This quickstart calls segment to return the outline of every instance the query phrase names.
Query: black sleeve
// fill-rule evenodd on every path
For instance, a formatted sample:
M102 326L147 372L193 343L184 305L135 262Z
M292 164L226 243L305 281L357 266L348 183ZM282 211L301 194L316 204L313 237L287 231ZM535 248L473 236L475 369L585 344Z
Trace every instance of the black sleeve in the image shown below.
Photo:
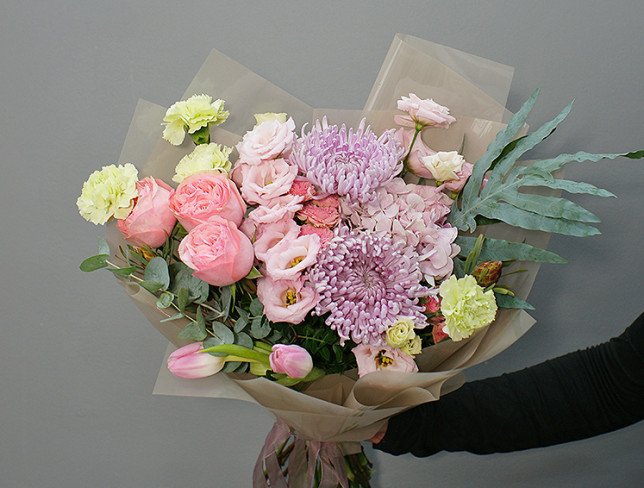
M440 451L467 451L479 454L513 451L546 446L594 436L630 425L644 418L644 313L622 335L600 345L584 350L577 351L514 373L469 383L438 401L421 405L390 419L385 437L374 448L396 455L410 452L416 456L428 456Z

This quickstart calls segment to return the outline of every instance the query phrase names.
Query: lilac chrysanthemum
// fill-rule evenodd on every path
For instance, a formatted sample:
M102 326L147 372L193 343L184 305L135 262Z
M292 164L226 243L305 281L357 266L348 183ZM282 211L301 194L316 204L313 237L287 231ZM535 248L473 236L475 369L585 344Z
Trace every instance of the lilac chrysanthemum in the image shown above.
M343 344L348 338L357 343L384 345L383 334L399 317L408 317L415 321L418 329L427 325L419 301L419 297L426 296L429 290L421 285L422 275L417 254L413 249L388 237L368 232L353 230L344 227L339 229L338 234L318 256L318 263L309 271L309 278L321 297L314 313L319 316L330 312L325 323L337 332Z
M403 169L401 160L404 150L395 139L393 131L386 131L379 138L374 134L363 118L357 130L335 125L329 126L325 117L322 122L318 121L308 134L303 134L296 142L290 157L290 162L297 165L303 175L325 193L346 196L350 201L363 202L367 200L373 190L388 182Z

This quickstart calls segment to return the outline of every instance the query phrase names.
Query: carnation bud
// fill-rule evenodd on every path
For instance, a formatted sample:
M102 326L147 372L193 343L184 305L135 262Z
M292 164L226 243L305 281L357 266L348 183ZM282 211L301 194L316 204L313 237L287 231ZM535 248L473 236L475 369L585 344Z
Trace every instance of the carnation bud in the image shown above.
M472 274L479 285L484 288L494 284L500 279L503 265L502 261L485 261L476 266Z

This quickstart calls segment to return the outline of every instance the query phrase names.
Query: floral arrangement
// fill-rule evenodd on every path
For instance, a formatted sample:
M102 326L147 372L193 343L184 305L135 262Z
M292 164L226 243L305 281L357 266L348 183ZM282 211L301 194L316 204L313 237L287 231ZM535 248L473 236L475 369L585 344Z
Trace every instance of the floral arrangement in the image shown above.
M551 121L525 135L525 122L537 98L536 91L475 161L466 160L459 147L435 151L430 138L438 129L448 131L457 119L440 101L405 93L396 102L389 128L376 132L364 118L357 126L329 123L325 116L308 125L286 113L254 113L234 113L249 122L248 130L233 147L217 140L215 127L224 127L229 116L225 101L200 93L171 105L163 119L165 144L194 147L176 163L172 184L152 175L142 178L133 164L108 165L90 175L77 202L82 217L97 225L114 221L123 241L114 249L102 240L99 253L80 264L83 272L105 268L123 281L152 293L163 323L182 323L175 344L184 344L169 355L166 367L174 376L185 379L200 379L227 373L262 378L303 395L322 378L342 374L376 378L379 373L418 374L420 358L432 355L437 346L469 340L492 324L502 311L533 308L504 279L524 271L518 263L562 263L562 257L526 243L488 237L486 230L498 224L533 231L580 236L596 235L597 216L563 197L518 191L538 187L606 197L612 194L591 185L558 178L555 172L570 162L642 156L642 152L623 154L565 154L524 164L518 160L554 131L570 110L570 105ZM362 452L325 453L325 443L314 439L307 444L309 485L316 486L368 486L370 465ZM281 470L276 474L260 456L255 481L295 476L294 439L288 444L289 427L277 447L268 441L263 454L274 455Z

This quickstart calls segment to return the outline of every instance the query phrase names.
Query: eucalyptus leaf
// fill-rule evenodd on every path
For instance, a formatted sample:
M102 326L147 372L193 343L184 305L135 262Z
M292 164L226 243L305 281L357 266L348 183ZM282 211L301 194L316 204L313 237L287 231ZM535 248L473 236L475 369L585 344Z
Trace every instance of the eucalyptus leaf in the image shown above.
M184 314L179 312L169 317L160 320L160 323L163 323L172 321L185 318Z
M233 372L244 363L237 361L228 361L228 363L227 361L222 369L222 371L226 373L231 373Z
M223 314L226 319L229 315L232 302L232 290L230 286L220 287L220 301Z
M110 248L108 243L106 239L102 237L98 237L97 239L98 243L98 255L104 254L106 255L110 255Z
M128 266L130 267L120 268L107 268L107 270L111 272L115 275L121 277L125 277L129 276L137 270L137 268L133 266Z
M108 266L107 261L109 254L99 254L85 259L79 266L80 270L86 272L91 272Z
M177 302L177 306L182 313L186 308L190 301L190 293L188 288L182 287L176 292Z
M161 309L165 309L170 307L172 304L174 299L174 295L167 291L162 292L157 300L156 303L157 308Z
M235 323L233 328L234 332L238 333L242 331L246 328L248 324L248 320L243 318L244 317L239 317Z
M212 334L211 338L213 342L218 341L216 345L225 344L235 344L235 337L233 331L227 327L227 326L220 322L216 321L212 323Z
M251 337L247 334L243 332L240 332L235 335L235 339L234 343L248 348L252 348L254 347L254 343Z
M483 261L502 261L515 260L548 263L566 263L565 259L555 253L545 250L523 243L519 243L498 239L486 238L479 256L479 259ZM455 242L461 248L460 255L465 256L470 252L477 238L464 236L458 236ZM457 260L455 260L455 268Z
M146 266L144 273L144 280L161 283L164 290L168 288L170 284L170 277L167 262L162 258L157 256L151 259Z
M172 276L172 283L170 289L173 293L178 294L179 289L184 288L189 290L189 302L203 303L208 299L209 289L209 284L193 276L192 275L192 270L184 264L179 262L175 262L170 267L170 272Z
M258 298L253 298L253 299L250 304L249 309L250 312L253 316L257 317L262 315L263 313L263 306L261 302Z
M251 269L251 270L245 278L248 279L255 279L259 278L263 276L259 270L255 267L253 266Z
M205 327L201 327L199 323L190 321L178 334L178 337L182 339L200 341L204 340L207 336L206 332Z
M158 282L144 280L144 281L140 282L139 285L151 293L155 294L164 288L164 284Z
M262 339L266 337L270 334L271 330L270 324L264 320L260 317L256 317L251 323L250 334L253 338L258 339Z
M496 302L498 307L500 308L519 309L534 310L533 306L524 300L515 296L505 294L501 294L495 293Z

